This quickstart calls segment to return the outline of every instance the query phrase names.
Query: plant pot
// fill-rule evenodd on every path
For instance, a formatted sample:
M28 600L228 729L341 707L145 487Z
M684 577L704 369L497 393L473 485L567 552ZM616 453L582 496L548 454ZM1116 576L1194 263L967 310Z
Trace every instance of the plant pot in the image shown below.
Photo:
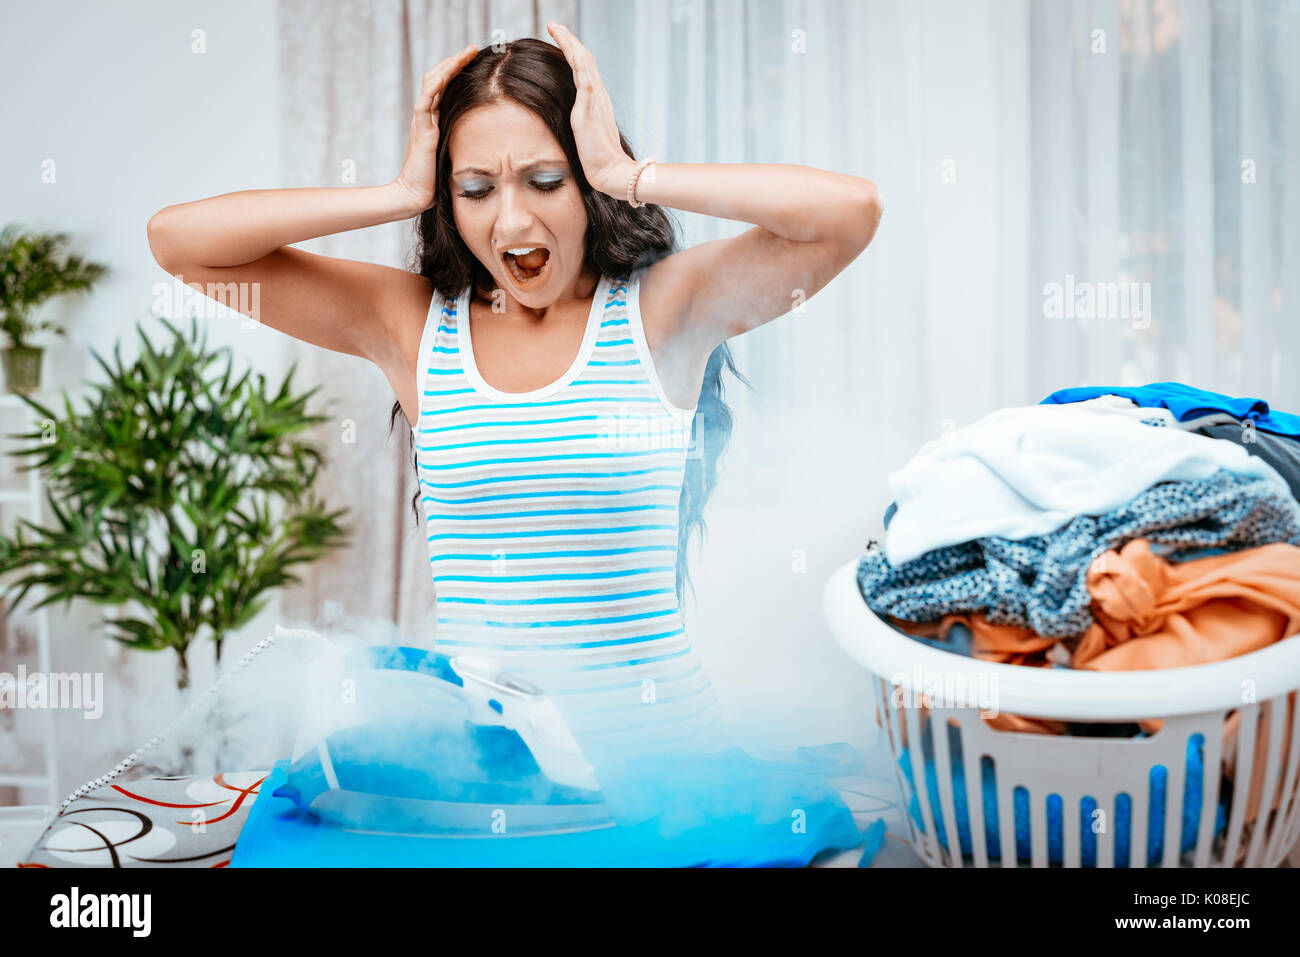
M3 352L3 364L8 391L12 393L31 393L39 390L41 375L41 362L44 350L40 347L23 346L6 348Z

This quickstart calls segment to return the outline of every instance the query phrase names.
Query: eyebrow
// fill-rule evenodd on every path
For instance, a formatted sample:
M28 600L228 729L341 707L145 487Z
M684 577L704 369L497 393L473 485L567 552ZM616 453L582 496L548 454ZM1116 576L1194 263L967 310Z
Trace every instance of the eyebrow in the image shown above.
M541 166L560 164L564 164L566 161L562 159L541 159L532 162L520 167L520 171L526 173L531 171ZM481 168L469 167L465 167L454 171L452 175L457 176L463 175L469 173L473 173L492 176L496 174L492 171Z

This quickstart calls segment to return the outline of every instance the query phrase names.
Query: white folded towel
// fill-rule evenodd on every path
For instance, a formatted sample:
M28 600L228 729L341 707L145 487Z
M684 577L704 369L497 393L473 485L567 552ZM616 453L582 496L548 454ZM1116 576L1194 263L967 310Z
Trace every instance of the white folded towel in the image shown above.
M1159 482L1205 479L1219 469L1271 480L1289 494L1286 483L1274 468L1234 443L1182 430L1169 410L1138 407L1122 396L1103 396L1088 401L1062 405L1039 405L1001 409L926 445L902 468L888 477L897 511L886 530L885 551L890 563L901 564L934 549L989 536L1022 539L1055 531L1079 515L1102 515L1120 507Z

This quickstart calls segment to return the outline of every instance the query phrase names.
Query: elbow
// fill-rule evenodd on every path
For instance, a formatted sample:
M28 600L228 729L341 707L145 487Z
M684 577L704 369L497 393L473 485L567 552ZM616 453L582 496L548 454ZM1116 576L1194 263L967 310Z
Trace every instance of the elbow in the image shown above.
M883 203L879 189L875 183L864 179L856 201L853 205L853 229L860 252L869 245L877 231L883 212Z
M147 239L151 253L157 264L169 273L173 272L168 251L168 242L166 232L167 209L163 209L151 217L147 224Z

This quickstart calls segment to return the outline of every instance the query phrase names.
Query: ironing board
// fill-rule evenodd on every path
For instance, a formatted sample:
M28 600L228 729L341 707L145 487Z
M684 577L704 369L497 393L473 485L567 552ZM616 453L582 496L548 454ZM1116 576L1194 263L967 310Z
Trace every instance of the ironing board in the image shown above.
M107 785L82 796L48 826L19 867L228 867L240 833L270 768L219 774L145 778ZM863 830L882 817L886 826L885 839L871 866L918 867L924 864L911 848L906 823L897 806L893 781L888 775L888 753L871 752L864 773L829 779L853 814L854 823ZM819 858L812 867L858 867L862 851L850 850Z
M240 771L198 776L150 777L103 786L79 798L50 823L19 867L157 867L162 866L219 868L227 866L266 771Z

